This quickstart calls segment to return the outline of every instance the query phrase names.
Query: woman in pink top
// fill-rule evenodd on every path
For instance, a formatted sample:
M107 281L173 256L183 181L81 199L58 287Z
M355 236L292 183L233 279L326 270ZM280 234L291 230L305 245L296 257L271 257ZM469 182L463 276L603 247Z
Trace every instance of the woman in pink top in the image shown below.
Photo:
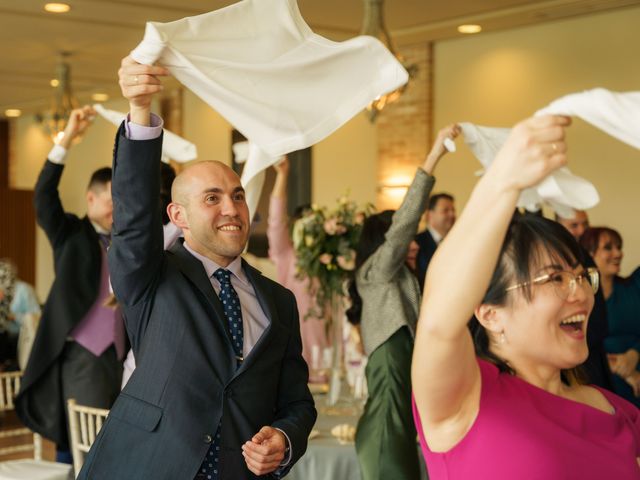
M528 215L512 216L521 191L536 184L566 162L565 130L571 119L559 116L544 116L531 118L517 125L472 194L463 213L437 251L429 267L415 343L412 368L415 418L430 480L640 479L640 414L634 406L611 393L580 383L574 369L587 358L586 323L593 304L593 288L597 286L597 272L583 268L580 250L568 231L547 219Z
M327 345L324 320L308 314L315 301L309 290L309 280L296 278L296 258L289 230L287 215L287 186L289 171L289 162L286 158L274 166L277 175L270 199L267 234L269 245L269 256L276 266L278 282L293 292L297 302L303 347L303 356L310 367L312 346L317 346L320 353Z

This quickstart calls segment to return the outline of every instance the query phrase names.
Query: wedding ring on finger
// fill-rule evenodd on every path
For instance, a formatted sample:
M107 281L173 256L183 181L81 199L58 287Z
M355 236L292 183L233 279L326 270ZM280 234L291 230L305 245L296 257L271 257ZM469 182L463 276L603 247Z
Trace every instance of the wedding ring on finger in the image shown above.
M139 79L138 75L135 75L134 78L134 84L137 85L139 84Z

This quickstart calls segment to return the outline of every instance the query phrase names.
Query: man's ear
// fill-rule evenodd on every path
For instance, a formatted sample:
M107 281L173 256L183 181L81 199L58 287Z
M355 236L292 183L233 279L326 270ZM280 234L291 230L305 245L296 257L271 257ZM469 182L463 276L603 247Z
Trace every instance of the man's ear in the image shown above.
M498 312L498 306L486 304L482 304L475 309L474 313L480 324L489 332L491 332L497 335L503 332L504 328L502 324L501 317Z
M182 205L175 203L171 202L167 207L167 213L172 223L182 229L188 229L189 227L186 210Z

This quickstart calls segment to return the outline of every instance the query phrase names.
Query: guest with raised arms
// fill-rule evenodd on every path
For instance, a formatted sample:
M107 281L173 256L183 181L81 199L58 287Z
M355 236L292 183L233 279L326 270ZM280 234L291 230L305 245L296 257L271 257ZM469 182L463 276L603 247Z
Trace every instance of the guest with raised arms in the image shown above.
M365 220L356 256L355 282L350 287L352 306L347 314L351 322L360 326L365 351L369 357L366 373L369 395L363 414L358 424L356 439L356 449L363 479L368 480L419 478L419 460L415 444L416 433L411 415L411 386L410 377L412 348L420 302L420 289L416 273L416 261L418 246L414 240L420 219L435 181L434 170L447 151L443 145L446 138L455 138L460 132L458 125L451 125L441 130L429 154L417 172L399 209L395 211L389 210L370 216Z
M212 160L193 163L183 170L173 182L167 214L185 236L165 251L160 208L160 162L162 146L162 120L151 113L152 96L161 90L160 77L169 74L164 67L141 65L126 56L119 72L121 89L130 106L130 115L117 132L113 172L114 236L109 255L114 292L123 309L137 367L115 403L80 472L79 479L159 479L234 480L283 477L305 451L316 413L307 384L309 371L303 359L297 308L293 294L265 277L241 259L249 234L249 211L239 177L227 165Z
M496 480L517 479L599 478L636 479L640 477L640 416L636 407L611 392L582 384L573 369L587 358L586 323L594 302L593 294L598 279L596 270L585 269L577 242L562 225L540 217L513 214L520 193L567 163L565 131L571 119L560 116L538 116L517 125L472 194L466 208L437 251L429 267L414 349L412 372L416 424L431 480L485 478Z

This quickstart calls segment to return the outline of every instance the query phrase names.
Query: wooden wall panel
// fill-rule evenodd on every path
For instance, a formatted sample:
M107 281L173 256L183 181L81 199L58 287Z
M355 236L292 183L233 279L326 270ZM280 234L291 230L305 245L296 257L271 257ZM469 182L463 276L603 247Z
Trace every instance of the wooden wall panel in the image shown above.
M3 119L0 123L0 258L9 258L16 264L19 272L19 277L33 286L35 283L35 214L33 206L33 191L15 190L9 188L9 123Z

